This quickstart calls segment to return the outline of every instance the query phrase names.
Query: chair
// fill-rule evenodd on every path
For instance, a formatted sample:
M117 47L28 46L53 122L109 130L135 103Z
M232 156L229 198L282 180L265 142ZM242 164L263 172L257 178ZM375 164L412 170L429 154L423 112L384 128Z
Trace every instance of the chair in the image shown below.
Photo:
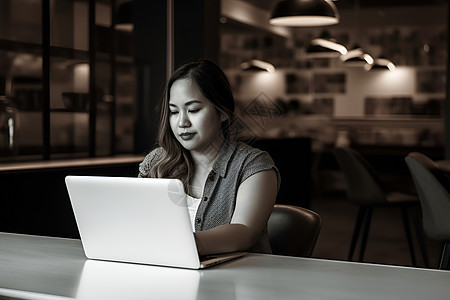
M410 171L420 200L423 218L423 227L426 235L431 239L438 241L443 242L443 246L438 266L439 269L449 269L450 251L450 196L449 191L450 181L447 174L441 171L432 159L422 153L416 152L411 152L406 156L405 160Z
M401 210L404 227L413 266L417 266L413 247L411 231L409 223L409 211L411 213L420 248L422 253L425 266L428 266L428 260L422 232L416 210L409 209L419 207L419 200L417 195L411 195L396 191L392 191L388 189L374 169L362 155L353 149L336 147L334 151L338 164L342 171L347 185L347 197L349 201L359 206L357 218L355 225L348 257L349 262L353 259L353 255L357 244L361 229L363 229L359 256L358 261L363 261L363 260L374 207L399 207Z
M279 204L275 204L271 215L268 221L268 235L273 254L278 255L301 257L310 257L315 247L321 228L321 218L317 213L308 209L291 205Z

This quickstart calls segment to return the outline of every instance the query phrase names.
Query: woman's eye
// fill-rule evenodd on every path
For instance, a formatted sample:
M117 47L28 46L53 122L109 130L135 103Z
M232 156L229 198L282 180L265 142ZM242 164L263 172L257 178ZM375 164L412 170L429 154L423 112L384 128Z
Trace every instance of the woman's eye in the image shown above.
M178 113L178 111L170 111L170 114L173 115Z
M199 109L191 109L187 112L192 113L196 113L201 110Z

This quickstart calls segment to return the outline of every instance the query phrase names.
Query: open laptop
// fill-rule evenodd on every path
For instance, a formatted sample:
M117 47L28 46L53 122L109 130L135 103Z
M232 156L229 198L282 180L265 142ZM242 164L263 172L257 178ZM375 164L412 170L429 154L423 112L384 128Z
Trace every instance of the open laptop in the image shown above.
M194 269L206 268L245 255L245 251L214 255L200 259L198 254L189 216L184 189L180 180L174 179L91 176L67 176L65 180L86 257L92 259L156 265Z

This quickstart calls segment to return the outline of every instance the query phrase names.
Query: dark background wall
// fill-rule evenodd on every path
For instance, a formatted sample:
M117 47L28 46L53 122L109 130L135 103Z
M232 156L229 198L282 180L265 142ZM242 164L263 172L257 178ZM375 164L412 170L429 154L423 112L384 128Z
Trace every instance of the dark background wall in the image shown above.
M16 172L0 172L0 187L1 191L0 208L0 231L18 233L74 238L79 236L64 180L66 175L138 176L138 163L132 164L111 165L32 170ZM168 74L166 63L168 58L167 47L167 0L135 0L132 13L134 26L133 41L133 54L135 62L137 79L134 148L136 153L145 154L155 146L158 126L158 119L156 108L162 95ZM220 0L173 0L174 19L173 30L174 53L173 51L174 68L190 58L205 57L217 61L219 53L219 24Z
M70 175L128 176L136 177L138 173L138 163L113 165L47 169L0 173L0 187L1 191L0 210L0 232L6 232L50 236L73 238L80 238L65 184L65 176Z

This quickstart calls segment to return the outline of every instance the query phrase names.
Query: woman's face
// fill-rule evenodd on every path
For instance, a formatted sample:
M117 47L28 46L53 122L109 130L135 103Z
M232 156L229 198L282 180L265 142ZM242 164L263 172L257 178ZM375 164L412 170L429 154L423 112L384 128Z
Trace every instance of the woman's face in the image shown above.
M170 126L174 135L183 147L190 151L197 151L201 152L208 151L208 147L215 145L215 141L223 141L223 137L221 128L221 124L224 118L217 110L211 101L206 98L200 91L195 82L188 78L176 80L170 88L169 111L170 114L169 118Z

